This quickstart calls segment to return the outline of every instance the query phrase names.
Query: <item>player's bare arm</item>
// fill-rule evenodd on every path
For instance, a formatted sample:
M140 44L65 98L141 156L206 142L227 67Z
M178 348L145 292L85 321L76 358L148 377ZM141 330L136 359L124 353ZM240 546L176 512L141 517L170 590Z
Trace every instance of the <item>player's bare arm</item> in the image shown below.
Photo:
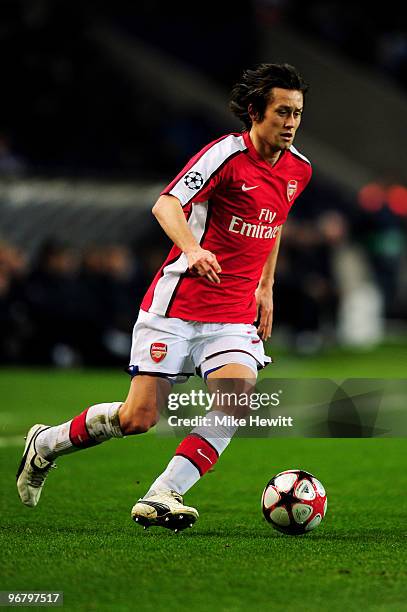
M155 217L167 235L185 254L188 260L189 269L200 276L204 276L214 283L221 283L218 274L222 271L215 255L211 252L202 248L197 242L189 228L179 200L174 196L162 195L157 201L152 210Z
M273 288L275 271L279 248L281 237L281 229L272 250L270 253L263 268L262 275L257 289L255 294L257 306L257 319L259 320L258 333L263 340L267 340L271 335L273 319Z

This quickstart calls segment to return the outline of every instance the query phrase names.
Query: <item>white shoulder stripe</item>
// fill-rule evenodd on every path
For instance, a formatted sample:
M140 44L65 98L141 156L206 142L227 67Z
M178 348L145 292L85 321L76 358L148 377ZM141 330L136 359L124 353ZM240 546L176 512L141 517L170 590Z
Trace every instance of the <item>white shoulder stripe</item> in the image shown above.
M247 148L242 136L237 136L232 134L217 142L211 147L183 174L175 185L171 189L169 193L178 198L183 206L184 206L205 186L207 182L223 163L240 151L245 151Z
M311 163L309 159L302 154L292 145L290 147L290 151L295 155L299 157L311 165Z

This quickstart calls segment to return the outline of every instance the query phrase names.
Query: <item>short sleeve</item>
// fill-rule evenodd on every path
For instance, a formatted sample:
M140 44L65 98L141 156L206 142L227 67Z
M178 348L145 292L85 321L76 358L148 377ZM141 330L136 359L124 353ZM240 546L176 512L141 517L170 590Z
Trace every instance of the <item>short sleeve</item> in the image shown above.
M222 170L228 161L246 149L246 145L240 135L229 134L203 148L198 154L194 156L177 176L161 193L161 195L172 195L178 198L182 206L186 205L192 200L198 202L202 202L208 200L216 189L222 179Z

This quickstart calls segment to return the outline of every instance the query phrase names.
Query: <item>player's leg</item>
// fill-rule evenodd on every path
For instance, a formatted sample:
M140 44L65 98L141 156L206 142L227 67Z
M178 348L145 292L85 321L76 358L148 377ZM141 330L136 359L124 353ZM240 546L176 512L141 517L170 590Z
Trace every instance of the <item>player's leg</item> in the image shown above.
M256 382L257 370L271 361L264 353L264 348L254 325L238 324L194 324L194 335L187 347L195 365L199 369L211 392L219 391L233 392L238 394L251 392ZM223 417L230 415L243 416L235 406L220 405L206 415L208 421L206 426L194 428L178 447L174 456L163 473L156 479L146 494L132 509L133 519L148 525L148 509L151 501L157 502L171 492L182 495L190 489L217 461L228 445L237 428L233 423Z
M33 507L38 503L44 482L57 457L97 445L112 438L120 438L126 435L144 433L157 422L161 406L165 405L171 386L170 382L164 378L145 375L133 378L127 398L124 402L112 402L96 404L88 408L68 421L57 426L35 425L28 431L23 456L17 474L17 487L21 500L25 505Z
M228 445L237 428L234 424L229 424L224 416L244 416L238 413L235 405L220 406L208 413L205 426L198 426L181 442L166 469L154 482L144 497L136 503L132 510L132 516L135 521L145 526L155 524L178 530L188 526L188 521L190 517L197 518L198 514L192 516L191 508L183 505L182 496L210 469L215 465L218 459ZM254 387L256 379L256 365L254 359L248 358L249 365L234 363L228 364L208 373L207 382L209 391L214 393L218 391L218 396L222 398L222 392L226 389L228 393L235 393L239 396L243 393L250 393ZM152 508L166 502L170 494L174 497L174 493L179 495L179 500L182 507L178 505L176 514L167 512L165 518L167 524L159 520L150 521ZM184 519L184 523L178 523L179 516ZM189 523L192 527L194 520Z
M154 482L147 493L146 497L160 490L174 490L183 495L210 469L215 465L220 456L226 448L237 429L236 425L230 424L222 417L229 416L245 416L235 411L241 409L233 405L219 405L206 415L206 425L195 427L191 432L178 446L174 456L165 470ZM252 369L245 365L232 363L208 374L207 381L209 391L221 397L223 393L233 393L239 396L243 393L250 393L256 383L256 377ZM223 381L227 381L226 388Z
M179 322L175 329L165 329L169 324L167 318L140 311L133 332L129 371L133 378L128 396L125 402L112 402L97 404L88 408L72 419L55 427L36 425L28 432L23 456L17 475L17 485L21 500L28 506L35 506L39 499L44 481L55 459L61 455L93 446L114 437L142 433L148 430L157 421L161 402L165 404L171 385L168 379L174 373L182 372L186 351L186 344Z

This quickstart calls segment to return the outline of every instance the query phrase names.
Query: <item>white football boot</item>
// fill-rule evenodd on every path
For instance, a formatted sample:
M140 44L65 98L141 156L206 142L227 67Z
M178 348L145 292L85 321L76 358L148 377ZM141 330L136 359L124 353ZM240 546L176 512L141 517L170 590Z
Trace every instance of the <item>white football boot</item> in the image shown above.
M152 526L161 526L172 530L176 533L188 527L192 527L199 516L198 512L195 508L184 505L182 496L174 491L166 490L155 492L147 498L141 499L136 503L132 509L131 514L133 520L145 528Z
M35 507L39 501L44 483L50 469L57 466L44 458L36 451L35 444L35 440L40 433L50 427L42 424L36 424L28 431L23 456L16 476L18 493L23 504L30 507Z

